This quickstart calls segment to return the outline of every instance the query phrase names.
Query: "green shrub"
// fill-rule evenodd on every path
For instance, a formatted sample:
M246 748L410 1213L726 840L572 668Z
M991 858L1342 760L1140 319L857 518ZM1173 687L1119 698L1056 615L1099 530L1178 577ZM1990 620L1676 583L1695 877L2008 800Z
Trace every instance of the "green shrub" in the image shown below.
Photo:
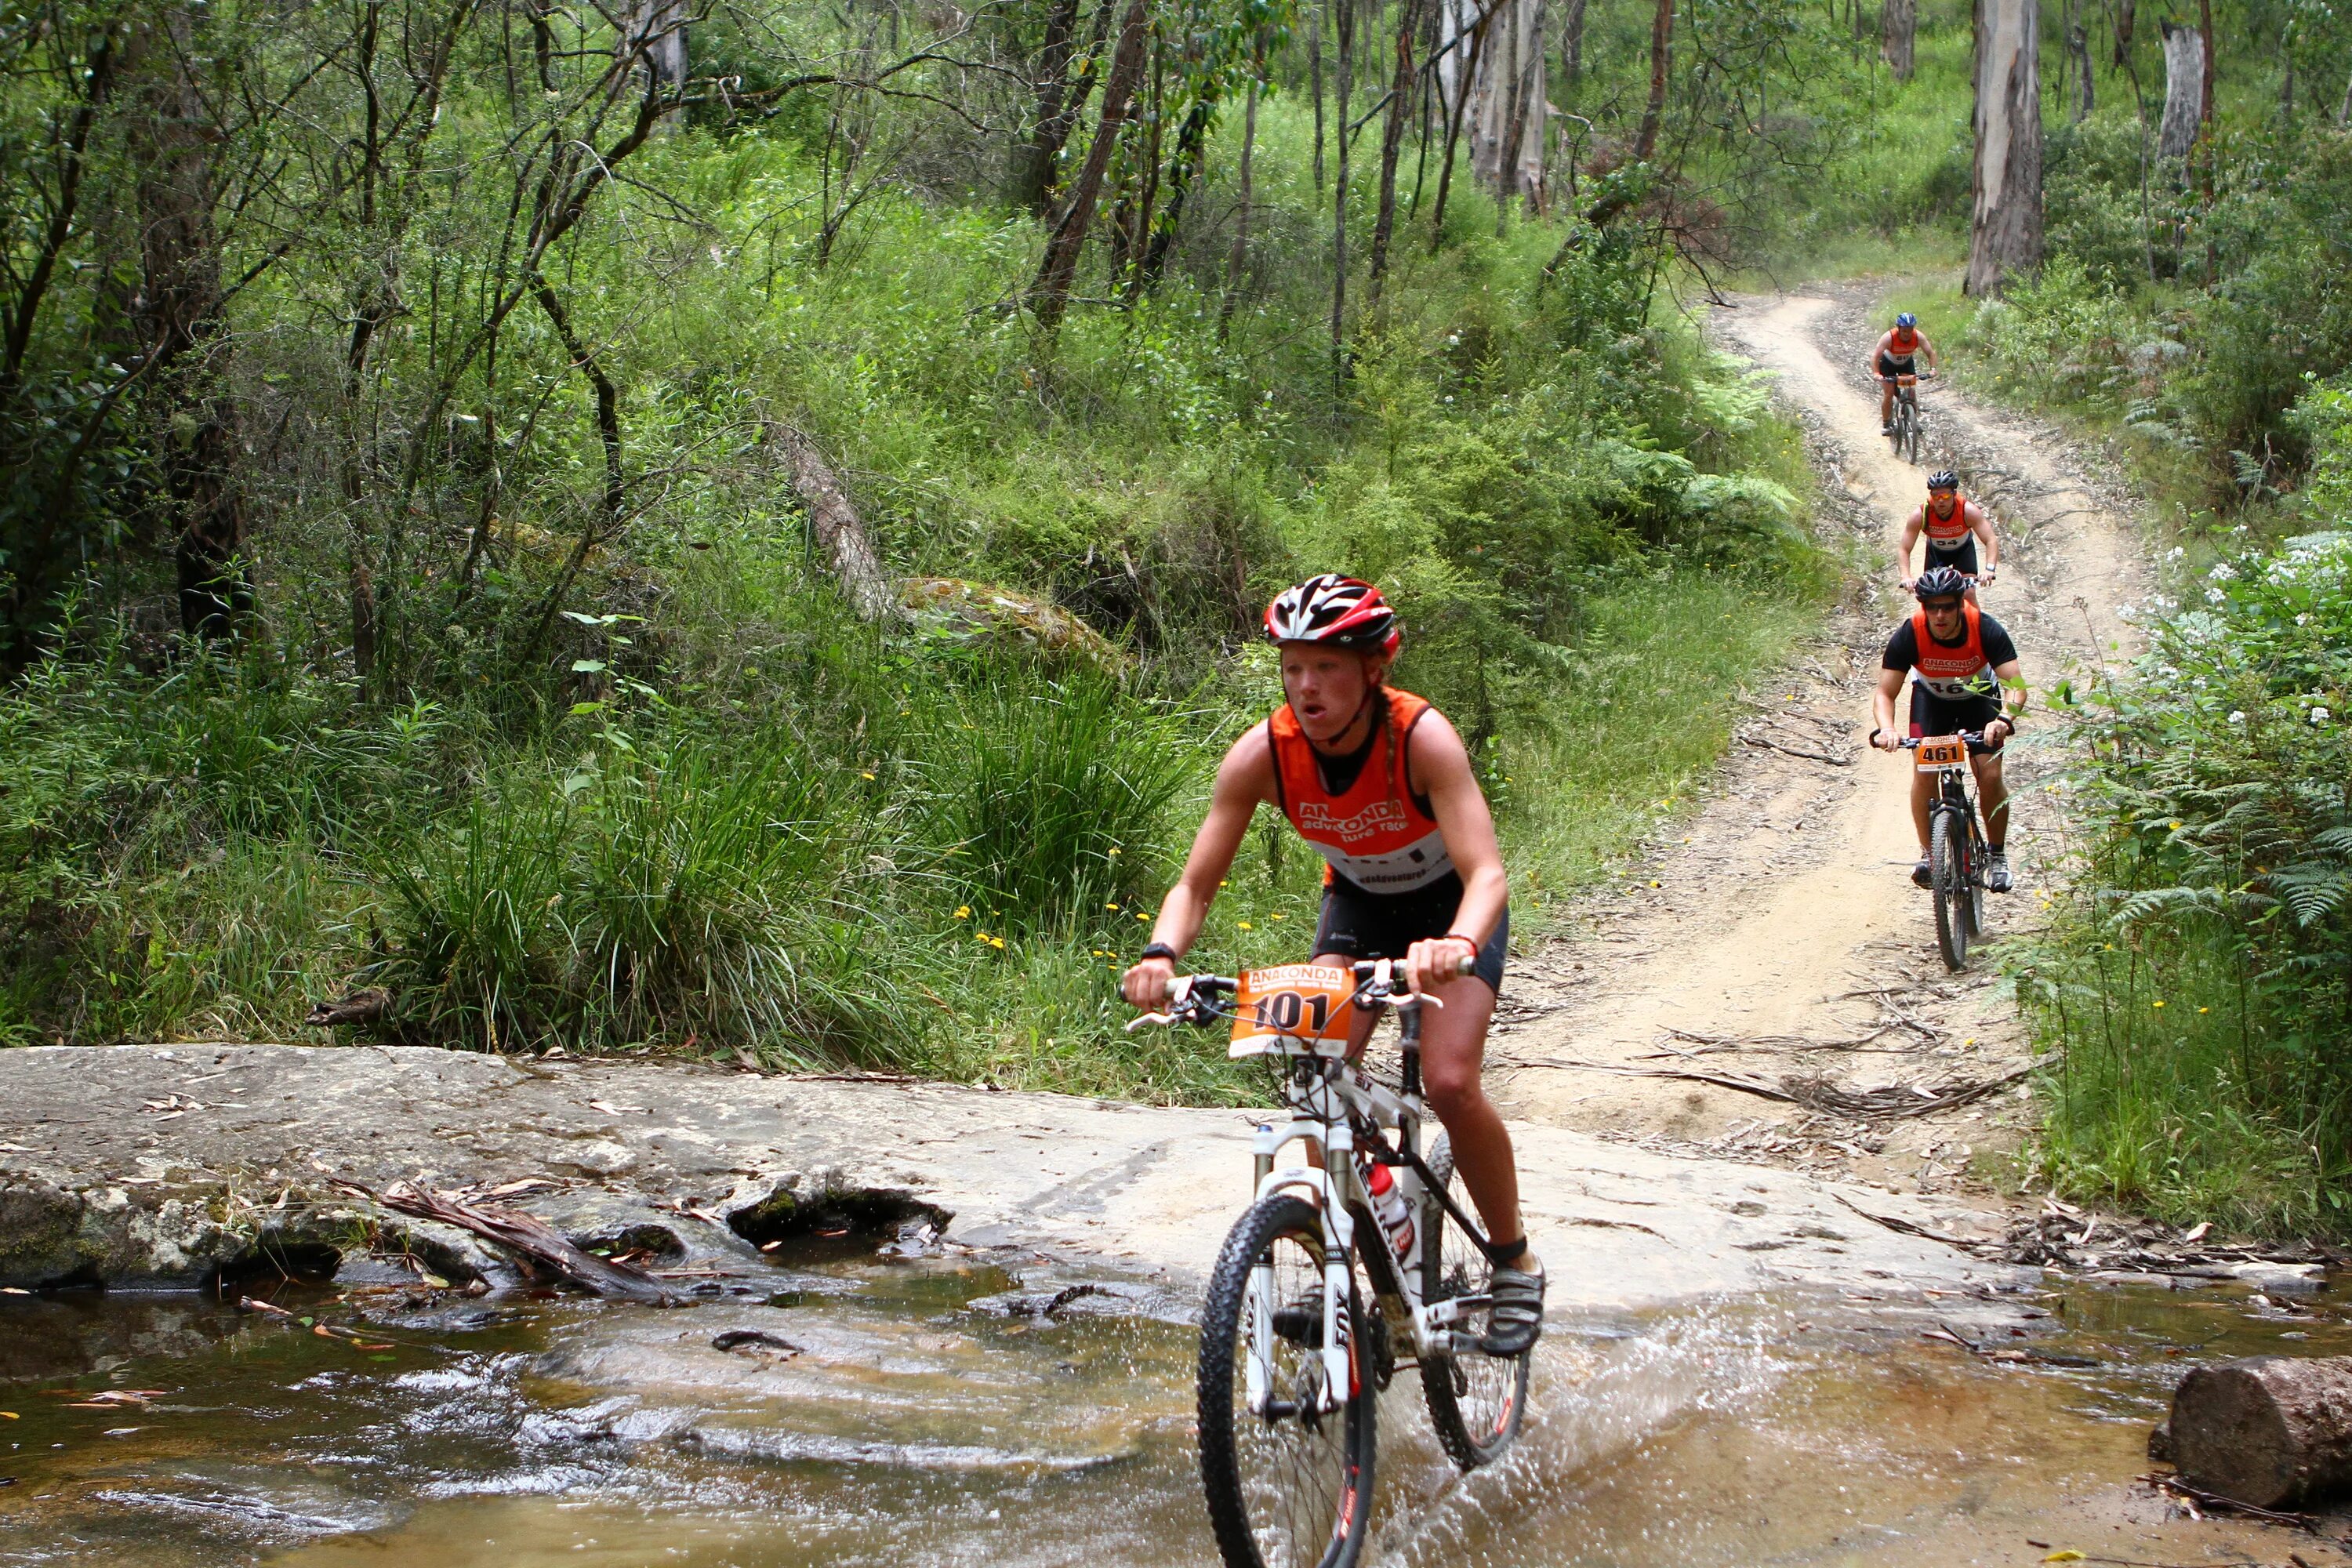
M2352 743L2345 720L2352 695L2352 532L2294 540L2278 555L2249 554L2215 566L2191 608L2152 600L2160 620L2131 682L2086 700L2091 754L2065 784L2091 834L2087 874L2060 910L2052 937L2026 953L2021 987L2053 1050L2046 1152L2053 1177L2078 1190L2169 1213L2275 1226L2352 1224Z

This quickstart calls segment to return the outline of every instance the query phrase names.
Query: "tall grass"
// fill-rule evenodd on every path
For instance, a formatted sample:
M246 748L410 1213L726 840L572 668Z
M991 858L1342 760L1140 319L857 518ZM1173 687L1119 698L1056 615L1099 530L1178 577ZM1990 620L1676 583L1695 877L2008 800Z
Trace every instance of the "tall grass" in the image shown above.
M2161 620L2130 684L2089 694L2092 751L2065 784L2090 834L2084 878L2053 910L2051 933L2018 956L2021 988L2050 1050L2044 1155L2052 1179L2077 1192L2184 1219L2205 1218L2270 1229L2352 1230L2352 748L2343 721L2352 678L2352 532L2299 539L2275 556L2250 551L2213 568L2193 610L2158 596L2144 608Z

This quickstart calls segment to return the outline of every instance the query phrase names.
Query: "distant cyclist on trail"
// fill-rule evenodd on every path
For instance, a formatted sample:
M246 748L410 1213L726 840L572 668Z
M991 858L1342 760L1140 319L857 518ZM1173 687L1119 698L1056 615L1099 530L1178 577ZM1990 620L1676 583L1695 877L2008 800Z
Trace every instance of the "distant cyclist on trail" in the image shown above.
M1946 565L1971 580L1965 596L1971 604L1978 603L1977 587L1995 582L2000 551L1997 538L1985 510L1958 495L1958 479L1951 469L1942 469L1928 477L1928 500L1911 513L1903 525L1898 555L1906 590L1917 581L1908 574L1915 547L1924 532L1927 543L1921 572ZM1983 547L1982 566L1979 565L1978 544Z
M1504 967L1508 931L1506 877L1488 807L1459 734L1426 700L1385 684L1401 634L1393 613L1371 584L1327 573L1284 591L1265 612L1265 635L1277 645L1286 704L1239 738L1220 764L1212 801L1178 883L1164 899L1149 944L1123 979L1124 997L1139 1009L1161 1006L1181 955L1193 941L1260 804L1273 805L1327 860L1326 892L1313 951L1318 964L1402 957L1411 988L1443 1004L1423 1025L1422 1067L1426 1100L1449 1131L1457 1168L1494 1240L1489 1329L1479 1348L1492 1356L1517 1356L1539 1337L1546 1279L1522 1229L1513 1144L1481 1081L1484 1047Z
M1882 435L1893 434L1893 408L1897 375L1916 374L1916 356L1924 351L1932 368L1940 368L1940 355L1924 333L1918 331L1916 314L1906 311L1897 315L1895 326L1879 339L1869 358L1870 374L1882 382Z
M1968 581L1949 566L1931 564L1911 585L1921 607L1889 637L1874 697L1871 744L1887 752L1900 748L1893 705L1907 674L1912 678L1907 733L1913 737L1948 736L1966 731L1981 731L1988 751L1969 757L1979 790L1988 850L1987 886L1994 892L2009 892L2013 885L2005 853L2009 812L2000 752L2026 703L2016 645L2007 630L1964 597ZM1931 773L1914 772L1911 805L1920 851L1911 877L1922 888L1930 886L1930 806L1937 788ZM2000 693L2004 687L2014 694L2006 710Z

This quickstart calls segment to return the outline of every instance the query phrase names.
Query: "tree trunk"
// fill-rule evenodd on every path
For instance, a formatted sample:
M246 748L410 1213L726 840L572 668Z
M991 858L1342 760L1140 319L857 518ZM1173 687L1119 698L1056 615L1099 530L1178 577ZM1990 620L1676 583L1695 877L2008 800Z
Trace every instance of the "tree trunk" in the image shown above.
M1979 297L1999 293L2011 278L2037 271L2042 257L2042 134L2038 65L2038 0L1977 0L1973 192L1970 254L1964 283L1967 293Z
M1479 77L1496 15L1492 9L1477 16L1468 33L1466 52L1462 45L1462 33L1454 33L1447 61L1453 64L1453 93L1438 187L1433 208L1432 250L1442 242L1444 216L1460 133L1472 97L1471 86ZM1447 8L1448 22L1458 23L1463 13L1475 9L1475 0L1440 0Z
M2080 124L2093 113L2095 106L2095 81L2086 30L2078 17L2069 29L2066 45L2076 79L2071 116L2073 122Z
M1243 142L1238 162L1238 197L1235 232L1229 250L1226 286L1219 314L1220 338L1224 336L1238 299L1247 262L1249 228L1252 213L1254 153L1261 81L1255 73L1247 84Z
M2205 68L2203 37L2196 29L2167 21L2161 23L2167 73L2166 93L2158 136L2158 161L2177 163L2186 160L2193 147L2204 115L2202 100Z
M1675 0L1655 0L1651 44L1649 92L1633 152L1634 162L1645 162L1653 157L1661 128L1668 82Z
M1588 0L1568 0L1562 17L1562 66L1565 83L1572 89L1580 83L1581 59Z
M675 97L686 83L688 70L688 0L640 0L628 11L615 47L625 59L634 53L640 58L652 87Z
M1496 193L1498 229L1515 195L1525 195L1539 206L1542 194L1543 154L1547 123L1543 83L1545 51L1541 30L1543 0L1500 0L1496 21L1483 55L1481 73L1474 84L1472 152L1472 170Z
M236 467L243 445L237 408L229 390L232 353L222 318L221 253L214 215L218 197L212 149L218 144L203 87L191 73L205 55L191 13L176 8L134 33L125 72L139 83L127 139L134 167L142 260L142 286L131 310L152 362L152 434L176 538L174 554L183 630L210 639L230 635L253 605L246 567L247 511Z
M1353 0L1333 0L1336 9L1338 54L1336 91L1339 132L1335 152L1334 206L1332 251L1334 274L1330 329L1335 396L1344 374L1344 331L1348 263L1347 252L1349 182L1350 166L1350 139L1347 133L1351 101L1353 38Z
M1071 93L1069 68L1076 50L1079 0L1055 0L1036 61L1033 121L1030 136L1016 151L1010 194L1013 201L1034 216L1043 216L1049 205L1052 169L1070 129L1063 111ZM1101 10L1104 14L1116 0L1102 0Z
M2211 0L2200 0L2200 16L2199 32L2201 42L2202 55L2200 84L2200 126L2209 125L2213 116L2215 95L2216 37L2212 19Z
M2114 41L2113 66L2120 71L2130 67L2136 24L2136 0L2116 0L2114 18Z
M1029 304L1042 325L1052 331L1065 314L1079 257L1098 200L1102 181L1141 73L1146 39L1147 0L1129 0L1108 81L1095 139L1060 219L1049 237L1037 275L1029 291Z
M2169 1425L2172 1457L2183 1479L2201 1489L2264 1510L2289 1507L2352 1488L2352 1357L2295 1359L2263 1356L2190 1370L2176 1391Z
M1403 0L1396 35L1394 71L1383 129L1377 218L1370 249L1368 283L1369 307L1376 319L1380 313L1384 274L1394 226L1396 200L1396 174L1416 70L1413 56L1413 39L1421 22L1420 0Z
M770 445L782 458L808 518L811 537L838 586L857 614L868 622L904 616L898 581L887 570L837 477L812 438L790 426L772 424L767 433Z
M1880 26L1882 56L1896 80L1908 81L1914 72L1916 10L1916 0L1883 0Z
M1314 123L1313 172L1316 191L1319 198L1325 187L1326 176L1325 148L1326 140L1323 64L1321 44L1322 0L1307 0L1308 10L1307 48Z

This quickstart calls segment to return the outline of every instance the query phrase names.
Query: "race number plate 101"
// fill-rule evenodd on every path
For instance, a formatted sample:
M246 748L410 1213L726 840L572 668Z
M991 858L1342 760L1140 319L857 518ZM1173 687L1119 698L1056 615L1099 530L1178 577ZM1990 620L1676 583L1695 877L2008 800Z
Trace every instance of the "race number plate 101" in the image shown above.
M1244 972L1235 1001L1228 1057L1237 1058L1293 1050L1335 1055L1344 1050L1352 1021L1353 973L1347 967L1302 963Z
M1933 771L1966 763L1965 744L1958 736L1922 740L1916 751L1917 766L1920 771Z

